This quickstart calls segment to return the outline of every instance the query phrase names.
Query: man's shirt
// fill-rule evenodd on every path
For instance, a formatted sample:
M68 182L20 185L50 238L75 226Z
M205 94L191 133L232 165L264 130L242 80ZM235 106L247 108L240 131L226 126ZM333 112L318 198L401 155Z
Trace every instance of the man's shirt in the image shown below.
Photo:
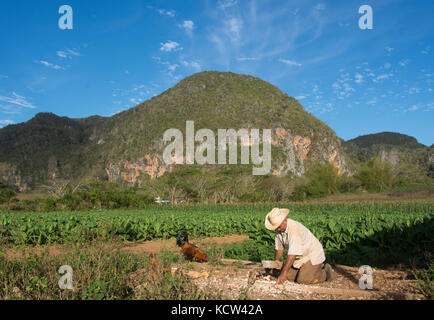
M288 249L288 255L296 255L296 259L293 264L293 267L298 269L305 263L311 260L312 265L316 265L325 262L325 256L323 248L319 241L307 228L300 223L291 219L287 219L287 227L285 231L281 233L276 231L275 244L275 250L281 250Z

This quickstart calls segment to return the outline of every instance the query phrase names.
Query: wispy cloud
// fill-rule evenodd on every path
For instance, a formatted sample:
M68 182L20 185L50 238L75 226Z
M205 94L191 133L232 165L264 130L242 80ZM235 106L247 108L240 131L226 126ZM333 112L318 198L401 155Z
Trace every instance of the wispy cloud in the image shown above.
M53 64L46 61L40 60L35 62L40 63L47 67L57 70L59 70L64 69L64 68L56 64Z
M302 65L302 64L295 62L297 61L283 59L279 59L279 62L281 62L289 66L294 66L301 67Z
M240 42L241 38L241 32L244 24L242 19L233 17L224 21L227 36L228 36L233 43L237 43Z
M225 9L236 5L237 4L237 0L219 0L218 3L218 7L221 9Z
M421 89L419 88L413 87L409 89L408 92L408 93L412 95L412 94L416 94L421 92Z
M419 110L419 106L415 105L412 106L408 108L403 110L403 112L413 112Z
M13 92L11 97L4 96L0 96L0 101L2 101L16 106L33 109L36 108L38 108L29 102L27 100L25 97Z
M193 32L195 24L194 23L192 20L186 20L182 22L184 23L177 25L181 28L183 28L188 35L191 36Z
M201 68L200 64L198 62L194 61L190 61L190 62L183 60L181 62L183 66L188 67L195 68L196 70L200 70Z
M430 111L434 110L434 102L429 103L427 104L425 109L423 110L426 111Z
M157 10L159 14L167 16L172 18L175 17L176 12L177 11L173 10L157 9Z
M176 11L174 10L169 10L153 7L155 6L149 5L148 4L147 8L150 9L154 10L160 14L161 15L166 16L172 18L174 18L176 14Z
M173 71L172 72L176 70L177 67L178 69L179 65L177 64L172 64L168 66L169 71Z
M391 54L394 50L394 48L387 46L386 45L385 49L388 53L389 57Z
M428 55L430 52L431 47L427 46L429 47L426 47L423 51L422 49L421 54Z
M63 51L57 51L57 55L62 58L67 58L72 59L73 56L81 56L81 54L77 49L71 50L72 49L67 49Z
M355 76L355 82L359 84L363 82L364 82L363 77L360 73L356 73Z
M388 79L394 75L391 73L387 74L382 74L373 79L373 82L379 82L381 80Z
M8 125L16 123L12 120L0 120L0 127L3 127Z
M0 74L0 79L5 79L10 78L6 75Z
M180 45L179 43L169 40L168 42L164 43L160 43L161 47L160 50L164 52L178 51L183 49Z
M408 65L410 61L409 59L404 59L406 60L401 60L399 63L400 66L404 67Z
M239 57L235 60L240 61L256 61L257 59L258 58L250 57Z

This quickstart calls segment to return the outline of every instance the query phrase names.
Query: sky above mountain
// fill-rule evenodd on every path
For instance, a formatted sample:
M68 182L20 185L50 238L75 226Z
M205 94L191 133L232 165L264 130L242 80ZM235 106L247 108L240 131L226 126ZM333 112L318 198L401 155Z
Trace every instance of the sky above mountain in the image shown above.
M110 1L92 0L45 1L1 0L0 5L0 127L29 120L38 112L52 112L62 116L80 118L95 115L109 116L134 106L161 93L189 75L202 71L228 71L256 76L275 85L288 94L298 99L305 109L332 127L340 138L347 140L361 135L385 131L399 132L413 136L426 145L434 144L434 97L433 92L434 58L434 2L430 0L336 1L258 1L236 0L203 1L197 0L171 1L150 1L136 0ZM73 30L59 29L59 8L67 3L73 10ZM371 5L373 12L373 29L359 28L359 7L364 4Z

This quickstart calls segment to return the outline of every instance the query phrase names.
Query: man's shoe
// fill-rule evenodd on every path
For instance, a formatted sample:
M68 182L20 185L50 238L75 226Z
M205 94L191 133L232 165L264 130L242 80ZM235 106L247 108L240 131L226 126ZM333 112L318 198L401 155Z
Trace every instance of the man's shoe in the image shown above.
M326 273L326 281L329 282L335 280L337 277L336 273L334 271L330 265L331 264L326 263L324 266L324 269Z

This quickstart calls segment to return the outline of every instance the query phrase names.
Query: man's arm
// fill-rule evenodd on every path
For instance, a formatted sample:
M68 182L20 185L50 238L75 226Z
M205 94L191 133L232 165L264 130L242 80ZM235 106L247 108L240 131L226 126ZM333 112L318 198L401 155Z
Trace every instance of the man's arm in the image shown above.
M280 261L280 260L282 256L284 251L282 250L275 250L275 261Z
M288 256L283 266L282 267L280 274L277 281L277 284L283 283L285 281L287 277L287 273L295 261L296 255L288 255Z

